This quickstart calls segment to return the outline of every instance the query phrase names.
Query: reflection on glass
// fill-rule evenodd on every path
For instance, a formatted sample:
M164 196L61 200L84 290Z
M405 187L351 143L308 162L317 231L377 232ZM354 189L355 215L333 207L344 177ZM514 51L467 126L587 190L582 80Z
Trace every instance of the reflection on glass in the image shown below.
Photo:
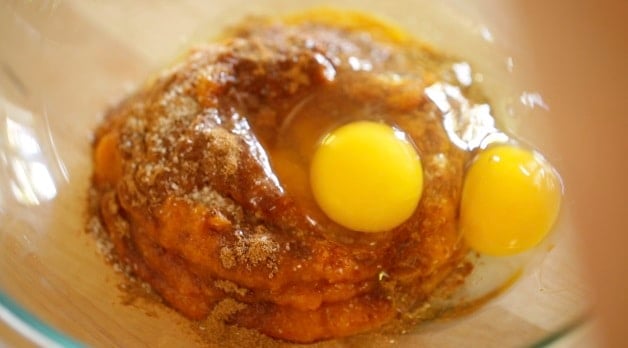
M460 62L452 65L452 69L457 79L461 85L467 87L471 85L473 81L471 67L467 62Z
M0 174L4 185L8 185L8 189L12 195L19 203L30 206L37 205L52 199L57 195L57 187L48 166L48 162L42 147L42 143L37 131L36 123L31 112L20 107L5 99L0 97L0 131L1 169Z
M495 120L491 114L491 110L489 104L472 104L463 95L459 87L443 83L436 83L425 89L425 93L430 100L440 109L443 114L443 125L450 138L453 143L462 149L469 150L487 146L490 142L500 142L507 141L508 137L495 128Z
M483 39L488 42L490 43L494 42L494 36L492 33L487 27L483 26L480 29L480 33Z
M520 97L520 102L524 105L532 109L536 107L539 107L545 110L549 110L549 106L545 103L542 97L539 93L535 92L530 92L524 91Z

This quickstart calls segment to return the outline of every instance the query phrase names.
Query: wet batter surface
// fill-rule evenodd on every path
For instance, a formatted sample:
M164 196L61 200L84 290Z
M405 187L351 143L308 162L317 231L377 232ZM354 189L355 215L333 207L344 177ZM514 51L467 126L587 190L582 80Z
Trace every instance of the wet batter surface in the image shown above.
M192 320L203 320L218 310L226 323L256 330L268 336L294 342L309 342L347 336L387 326L393 322L430 319L425 309L434 293L459 285L470 267L461 261L467 252L456 227L464 168L470 154L453 144L443 126L443 113L425 96L425 88L441 81L457 84L451 73L452 61L408 38L403 34L360 15L250 20L227 33L218 43L196 47L180 62L110 111L95 137L93 186L97 204L94 213L103 223L117 260L126 266L132 275L148 283L164 302ZM390 231L374 234L351 232L329 220L313 201L308 182L308 164L320 138L336 127L358 119L382 122L403 130L413 142L424 164L423 196L414 214L404 223Z

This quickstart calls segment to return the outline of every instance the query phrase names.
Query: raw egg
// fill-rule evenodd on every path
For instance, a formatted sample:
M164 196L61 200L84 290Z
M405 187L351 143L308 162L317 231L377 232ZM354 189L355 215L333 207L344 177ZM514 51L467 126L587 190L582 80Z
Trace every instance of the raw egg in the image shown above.
M416 209L422 193L423 185L422 165L418 154L403 132L385 124L367 121L359 121L342 126L324 137L313 157L310 169L310 178L313 195L317 203L330 219L349 229L362 232L379 232L389 230L399 225L409 218Z
M511 255L525 251L539 244L546 236L554 224L558 215L562 193L561 181L551 165L538 153L511 145L495 145L481 152L472 164L466 176L461 198L460 225L462 234L471 248L481 253L496 256Z

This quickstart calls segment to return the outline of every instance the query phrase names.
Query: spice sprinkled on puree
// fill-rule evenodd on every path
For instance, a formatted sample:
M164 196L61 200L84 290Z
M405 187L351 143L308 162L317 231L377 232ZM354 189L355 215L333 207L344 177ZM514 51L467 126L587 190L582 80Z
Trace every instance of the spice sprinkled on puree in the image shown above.
M489 255L509 255L535 247L550 230L557 215L561 192L558 176L538 153L518 147L515 141L495 128L492 109L480 86L471 79L459 80L454 70L464 64L472 77L471 65L427 46L398 29L366 15L342 11L315 11L287 17L250 18L227 32L218 42L202 44L108 112L95 134L91 213L93 226L100 226L112 258L130 275L149 285L164 303L191 320L203 323L206 337L228 339L269 337L290 342L308 343L386 329L399 332L436 317L460 304L449 301L475 267L469 257L471 249ZM485 139L505 139L509 143L480 148Z

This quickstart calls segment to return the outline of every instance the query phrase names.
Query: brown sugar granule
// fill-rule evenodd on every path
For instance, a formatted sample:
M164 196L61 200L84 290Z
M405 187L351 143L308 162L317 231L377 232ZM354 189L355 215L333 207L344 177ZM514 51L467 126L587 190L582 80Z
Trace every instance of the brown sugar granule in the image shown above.
M222 247L220 251L220 259L223 267L227 269L231 269L236 266L236 257L233 251L228 247Z
M219 289L224 291L225 293L232 294L236 294L242 297L247 295L249 291L245 288L240 287L236 284L230 281L224 280L218 280L214 281L214 286Z
M217 304L207 318L197 326L197 330L204 339L205 343L212 347L236 348L247 347L274 348L281 347L286 345L265 336L256 331L226 324L225 322L238 312L246 308L246 305L230 298L226 298Z
M246 305L235 300L231 298L226 298L215 305L210 315L214 320L220 321L224 322L230 319L231 316L244 309Z
M236 236L237 240L233 247L236 258L237 261L243 264L248 268L256 266L259 264L265 264L267 268L274 270L277 266L277 259L276 254L279 250L279 244L272 239L272 237L263 226L257 226L254 234L245 234L240 231L236 231Z
M106 236L106 232L100 220L97 216L91 216L88 220L86 228L88 233L96 240L96 244L97 250L101 255L103 255L108 262L113 262L114 257L112 253L114 248L114 246L110 239Z

